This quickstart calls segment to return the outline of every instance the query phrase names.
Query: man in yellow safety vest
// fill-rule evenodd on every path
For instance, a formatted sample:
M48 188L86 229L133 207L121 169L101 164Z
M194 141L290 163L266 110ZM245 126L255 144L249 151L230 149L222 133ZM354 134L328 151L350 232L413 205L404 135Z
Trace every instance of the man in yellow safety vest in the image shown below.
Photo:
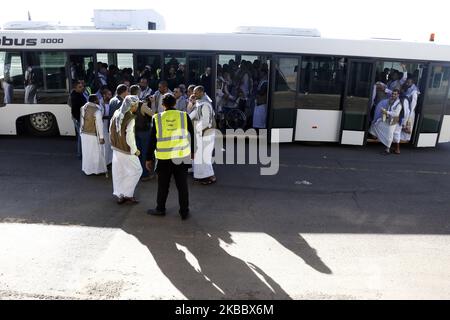
M157 114L153 116L153 123L147 157L146 166L150 171L156 158L156 171L158 176L157 209L150 209L147 213L151 215L162 216L166 215L166 201L168 196L171 176L174 176L176 185L178 190L180 208L179 212L183 220L187 219L189 215L189 200L187 180L187 165L190 164L194 154L194 131L192 123L186 112L180 111L175 109L176 103L176 99L170 92L163 96L162 101L165 111Z

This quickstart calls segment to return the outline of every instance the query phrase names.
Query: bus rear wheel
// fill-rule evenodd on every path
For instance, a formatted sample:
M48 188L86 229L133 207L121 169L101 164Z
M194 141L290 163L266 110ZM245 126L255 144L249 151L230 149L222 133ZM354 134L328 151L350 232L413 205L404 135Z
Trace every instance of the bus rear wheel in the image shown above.
M56 118L55 119L54 115L48 112L43 112L39 113L36 113L29 116L27 123L27 127L30 134L37 136L53 136L58 134L58 130Z

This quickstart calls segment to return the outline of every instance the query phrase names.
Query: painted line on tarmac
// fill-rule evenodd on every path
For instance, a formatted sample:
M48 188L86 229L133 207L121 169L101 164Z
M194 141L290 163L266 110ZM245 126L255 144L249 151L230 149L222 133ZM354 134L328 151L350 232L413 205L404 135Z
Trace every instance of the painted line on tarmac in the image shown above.
M349 167L340 167L320 166L304 165L300 164L296 165L292 165L280 164L280 167L289 168L293 168L293 167L309 169L320 170L337 170L344 171L367 172L382 172L378 169L357 168ZM450 172L444 171L439 171L417 170L385 170L384 173L389 173L412 174L436 175L450 175Z

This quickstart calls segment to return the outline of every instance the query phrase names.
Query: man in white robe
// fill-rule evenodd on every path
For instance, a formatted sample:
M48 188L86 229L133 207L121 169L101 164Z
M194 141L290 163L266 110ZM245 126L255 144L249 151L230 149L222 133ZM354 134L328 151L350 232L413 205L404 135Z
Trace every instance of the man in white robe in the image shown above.
M402 129L403 131L406 126L407 120L409 118L410 110L409 101L406 95L406 89L403 85L401 91L400 95L400 99L402 106L402 110L400 114L399 121L396 126L394 133L393 140L393 150L395 154L400 154L400 146Z
M105 142L104 137L102 114L100 106L98 104L98 97L95 95L90 95L87 103L80 109L80 134L83 153L82 154L82 171L87 175L96 174L94 175L102 174L107 172L105 157L104 146Z
M104 147L105 151L105 158L107 166L109 166L112 162L112 153L113 155L109 134L109 124L110 120L109 113L110 100L112 99L112 92L108 89L104 89L102 92L102 96L103 98L100 104L101 109L103 116L103 128L105 143Z
M377 109L381 110L381 116L377 118L375 117L373 122L369 130L370 134L371 134L378 138L378 140L382 142L386 148L383 154L387 155L390 154L390 149L393 140L394 134L398 120L402 107L399 98L399 89L394 89L390 98L385 100L382 100L377 107Z
M401 133L401 141L410 141L412 133L414 129L415 117L415 111L420 93L419 89L417 87L414 83L414 80L411 78L409 78L406 83L407 88L406 95L409 102L410 108L409 116L406 119L406 123Z
M167 81L161 81L158 86L158 90L156 91L154 95L150 96L151 106L151 107L155 113L161 113L165 110L163 104L162 106L162 102L163 96L167 93L172 93L172 91L168 88L168 84Z
M126 203L135 204L140 203L134 196L135 189L142 175L142 167L139 158L140 152L137 147L135 136L135 114L138 108L139 101L138 97L129 95L125 98L121 107L114 114L111 120L110 133L110 138L113 151L112 169L113 181L113 193L118 199L117 203L122 204Z
M198 180L205 185L211 184L216 182L216 178L214 172L212 164L212 155L214 150L215 140L215 117L211 99L206 95L204 87L198 85L194 90L194 94L196 99L196 103L192 111L189 116L193 122L196 138L196 143L197 147L194 158L193 167L194 179Z
M389 96L391 95L393 90L396 89L400 89L407 80L408 73L407 72L406 66L405 64L401 64L401 66L403 70L403 75L401 79L400 76L400 72L396 70L392 73L392 77L388 83L387 83L385 92Z

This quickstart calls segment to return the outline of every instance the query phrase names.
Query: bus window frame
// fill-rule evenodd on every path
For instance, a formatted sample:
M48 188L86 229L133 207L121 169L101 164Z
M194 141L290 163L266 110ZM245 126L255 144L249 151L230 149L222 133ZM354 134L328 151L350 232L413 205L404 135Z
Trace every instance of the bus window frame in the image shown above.
M217 65L219 56L220 55L214 52L208 53L210 52L205 52L187 51L186 54L186 62L185 77L186 81L189 81L190 67L189 69L190 61L190 57L194 56L199 57L210 57L211 59L212 85L211 90L212 88L212 93L211 91L212 96L210 97L213 101L213 105L215 105L216 99L216 84L215 86L217 79ZM185 83L186 87L191 84L187 83L186 84ZM201 85L199 84L195 84L196 86Z
M72 80L70 76L69 63L69 55L92 55L94 58L94 68L96 77L98 72L97 65L97 53L133 53L133 71L137 70L137 54L143 54L156 55L160 56L162 64L161 69L163 75L165 71L164 58L166 53L184 53L187 57L190 55L209 55L213 57L213 61L217 61L219 55L234 55L238 57L245 55L250 55L265 56L270 60L269 79L268 102L268 115L269 115L272 109L272 104L274 85L274 76L276 59L281 57L292 58L298 58L301 64L303 56L324 57L336 57L336 54L318 54L301 52L295 53L271 52L247 51L221 50L197 50L183 51L179 50L151 49L148 50L142 49L135 50L131 49L127 50L121 49L116 50L106 49L43 49L39 52L64 52L67 58L66 75L67 79L70 79L69 83L68 92L72 92ZM432 66L438 65L445 66L450 66L450 61L422 60L403 59L384 57L363 57L346 55L342 57L347 60L348 66L353 61L359 61L373 62L375 67L378 62L383 63L383 62L400 61L406 64L421 64L427 69L423 76L426 80L426 86L423 88L419 87L423 99L422 103L418 105L421 111L416 123L416 128L413 134L413 139L410 143L417 147L417 144L420 132L415 131L421 127L423 119L421 110L427 94L427 89L431 74ZM21 52L23 68L27 63L25 53L32 49L12 49L2 48L2 51L9 52ZM445 109L449 101L442 103L441 115L437 142L439 140ZM350 70L347 70L343 107L345 107L348 90ZM300 72L297 73L296 100L297 105L300 81ZM217 81L217 64L213 62L213 81ZM272 117L268 116L267 122L268 122L268 129L272 129L273 121ZM366 146L369 124L367 120L365 135L364 144ZM294 120L293 128L295 136L296 125ZM376 75L374 71L372 85L373 86ZM187 72L189 72L189 67L187 62ZM341 123L341 136L343 126ZM370 102L367 108L370 109ZM215 85L213 87L215 92Z
M420 105L420 114L416 114L416 126L413 133L414 135L414 139L413 143L414 147L418 147L419 139L421 132L420 132L424 120L423 113L423 106L427 99L429 93L427 89L428 89L431 78L432 72L433 67L437 66L450 68L450 62L442 62L430 61L426 63L428 68L426 76L426 80L424 88L418 88L425 91L420 93L423 94L422 105ZM435 143L434 148L438 145L442 128L446 108L448 101L448 93L450 89L450 82L448 85L447 92L442 103L437 134L437 138Z
M376 66L377 60L370 58L371 59L357 58L352 58L346 57L347 69L344 92L341 121L339 142L342 146L342 139L344 130L345 114L346 109L347 105L347 101L349 86L349 82L351 74L351 66L353 62L372 63L372 75L371 79L370 88L375 84L376 72ZM364 129L364 138L362 146L366 146L369 132L370 124L369 117L367 115ZM373 92L374 91L370 90L369 95L369 100L367 104L366 111L366 115L370 114L370 110L371 108L370 103L372 100Z
M273 96L275 91L276 73L276 68L275 66L279 64L279 59L286 58L297 59L299 68L301 66L302 56L298 54L286 54L288 55L280 54L268 54L267 57L269 57L270 62L269 71L269 81L268 96L267 121L269 133L269 141L271 141L271 132L273 128L274 117L272 113L273 109ZM296 133L297 121L296 116L298 108L298 97L300 81L300 73L297 67L296 83L295 88L294 109L294 115L292 121L293 138ZM290 129L289 127L284 129Z
M98 74L97 61L97 51L89 50L67 50L65 51L67 59L66 68L66 78L68 79L69 85L69 94L72 92L73 88L73 84L74 78L73 80L71 76L70 65L70 56L73 55L91 55L93 56L94 70L95 76L96 78Z

